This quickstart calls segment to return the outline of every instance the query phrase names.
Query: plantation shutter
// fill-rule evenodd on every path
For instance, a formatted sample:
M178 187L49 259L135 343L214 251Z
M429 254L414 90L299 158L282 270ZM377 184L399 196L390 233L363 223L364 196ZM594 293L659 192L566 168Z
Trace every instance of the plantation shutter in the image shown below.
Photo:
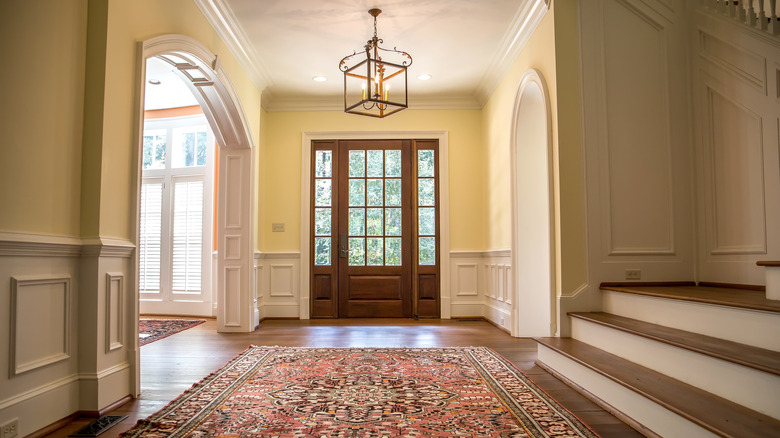
M177 293L200 293L202 288L203 227L204 187L203 176L196 177L174 178L173 192L173 202L174 206L173 215L172 246L172 292Z
M153 180L144 180L141 189L139 260L139 291L159 293L160 289L162 221L163 185L161 178Z

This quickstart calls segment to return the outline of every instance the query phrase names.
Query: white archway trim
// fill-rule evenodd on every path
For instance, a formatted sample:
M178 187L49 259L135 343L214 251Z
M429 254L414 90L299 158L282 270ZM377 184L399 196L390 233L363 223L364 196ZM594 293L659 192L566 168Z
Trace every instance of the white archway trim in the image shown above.
M253 268L255 189L254 142L243 109L231 83L219 63L218 57L196 40L188 36L172 34L160 36L138 43L136 109L137 107L136 142L138 166L135 170L135 203L136 227L134 240L137 245L140 232L138 228L140 205L141 163L146 75L146 59L157 57L171 64L200 104L219 145L219 198L217 207L218 227L217 291L215 295L217 302L217 325L220 332L251 332L255 327ZM138 314L138 291L134 291L134 319ZM136 256L134 270L137 285L138 261Z
M511 332L513 336L550 336L556 332L557 319L555 315L560 284L557 223L558 199L555 188L557 177L556 155L553 144L550 101L546 83L541 73L535 69L529 69L522 78L516 95L511 128L511 175L513 291Z
M311 257L309 241L311 237L310 231L311 225L310 215L311 153L311 141L316 140L345 140L356 139L360 140L405 139L435 139L439 141L440 222L440 289L441 319L447 319L451 317L450 269L449 208L448 131L311 131L302 133L301 208L300 302L299 313L300 319L310 319L310 267Z

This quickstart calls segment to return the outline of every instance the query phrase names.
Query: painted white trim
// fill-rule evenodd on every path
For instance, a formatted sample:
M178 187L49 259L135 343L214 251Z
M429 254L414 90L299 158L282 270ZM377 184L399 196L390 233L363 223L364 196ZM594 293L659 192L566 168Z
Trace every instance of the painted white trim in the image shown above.
M437 139L439 143L439 162L440 236L440 310L442 319L449 319L451 315L450 303L451 299L450 290L449 189L449 176L448 131L304 131L302 135L301 154L301 238L300 267L300 301L299 318L308 320L310 316L310 251L309 244L311 223L309 214L310 202L311 142L315 140L386 139Z
M123 239L102 237L86 238L37 234L32 233L0 232L0 256L30 256L53 257L88 257L92 256L119 257L127 258L131 257L135 249L135 245L129 240Z
M59 389L68 385L76 383L77 385L80 380L80 376L78 374L74 374L56 380L18 394L0 401L0 411L2 411L13 406L15 406L34 398Z
M496 52L488 65L476 91L476 99L482 108L516 59L541 22L549 8L550 0L525 0L525 5L517 13L509 29L503 38Z
M260 91L266 87L274 84L272 77L256 52L248 37L238 24L235 16L232 11L223 0L193 0L203 13L206 18L241 66L248 74L253 83Z
M535 69L529 69L523 76L519 84L514 103L510 138L511 170L511 205L512 216L511 225L512 231L511 266L515 268L512 273L512 315L511 332L513 336L548 336L556 333L558 326L557 310L559 306L557 299L561 289L560 254L560 222L559 169L557 152L554 144L550 98L549 92L542 73ZM518 202L518 141L518 125L526 89L531 83L539 89L544 107L546 153L547 167L547 198L548 206L547 217L549 236L549 277L550 291L537 291L549 295L549 297L536 296L541 300L545 298L549 299L549 314L545 316L544 327L520 326L523 322L529 320L528 315L522 316L522 312L539 312L539 309L529 305L518 296L521 283L521 272L518 261L521 237L518 223L521 207Z

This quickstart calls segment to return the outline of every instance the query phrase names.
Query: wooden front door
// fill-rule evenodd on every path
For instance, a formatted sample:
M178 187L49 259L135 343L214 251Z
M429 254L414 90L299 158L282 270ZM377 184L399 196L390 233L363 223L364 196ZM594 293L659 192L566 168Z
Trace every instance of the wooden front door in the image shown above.
M312 147L312 240L311 317L439 317L438 240L438 210L436 197L438 180L428 174L420 176L417 154L422 153L425 158L424 169L436 167L436 142L405 140L344 140L340 141L314 141Z

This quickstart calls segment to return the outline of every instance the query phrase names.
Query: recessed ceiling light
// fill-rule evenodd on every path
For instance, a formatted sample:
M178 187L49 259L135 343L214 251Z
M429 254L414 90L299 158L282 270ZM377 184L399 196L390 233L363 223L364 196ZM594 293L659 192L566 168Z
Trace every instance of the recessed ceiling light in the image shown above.
M424 81L430 80L433 77L429 74L423 74L418 76L417 75L417 79Z
M160 85L161 83L161 81L156 79L149 79L148 82L149 84L154 85Z
M316 76L312 78L312 79L317 82L322 82L327 81L327 78L323 76Z

